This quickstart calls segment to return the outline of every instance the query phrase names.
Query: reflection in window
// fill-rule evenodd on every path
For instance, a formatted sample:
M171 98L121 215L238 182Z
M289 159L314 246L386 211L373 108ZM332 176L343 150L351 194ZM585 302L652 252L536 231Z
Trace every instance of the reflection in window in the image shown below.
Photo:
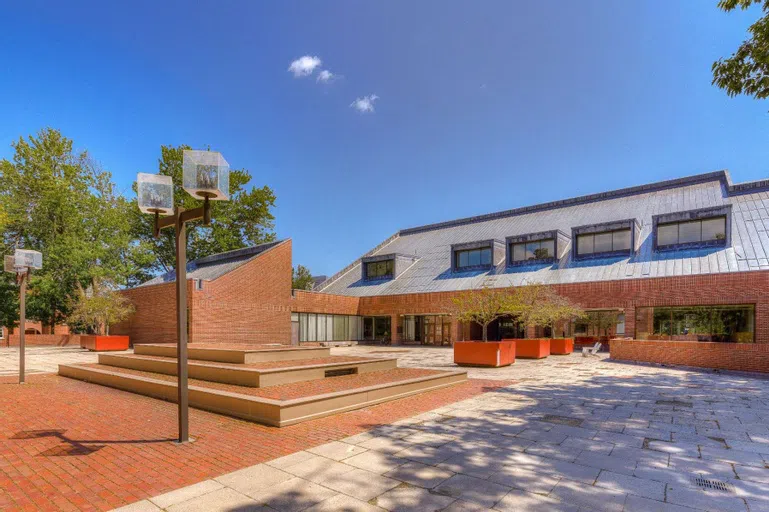
M511 243L511 253L512 262L518 262L555 258L555 239L546 239L530 242Z
M597 254L620 251L629 251L631 248L631 229L624 229L609 232L585 234L577 236L577 255L584 255Z
M690 341L752 343L754 339L755 309L753 305L721 306L659 307L646 307L636 308L636 339Z
M726 239L726 216L721 216L712 218L706 219L661 224L657 225L657 234L656 238L658 247L704 242L722 241Z
M488 247L475 249L455 251L455 269L460 270L465 268L469 268L485 266L490 266L492 263L492 248Z
M392 278L394 274L394 260L391 259L387 260L365 263L366 267L366 278L369 279Z

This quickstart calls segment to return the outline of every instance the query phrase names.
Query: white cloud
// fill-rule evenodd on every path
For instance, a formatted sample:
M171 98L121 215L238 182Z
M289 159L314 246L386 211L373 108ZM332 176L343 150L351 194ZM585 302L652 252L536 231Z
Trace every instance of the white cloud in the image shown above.
M287 69L294 74L294 77L302 77L310 75L314 72L315 69L321 65L321 59L316 56L305 55L293 61Z
M375 93L361 98L358 98L350 104L350 107L354 108L361 113L372 113L375 111L374 106L374 101L380 99Z
M321 70L316 79L317 82L327 83L331 83L337 80L339 76L326 69Z

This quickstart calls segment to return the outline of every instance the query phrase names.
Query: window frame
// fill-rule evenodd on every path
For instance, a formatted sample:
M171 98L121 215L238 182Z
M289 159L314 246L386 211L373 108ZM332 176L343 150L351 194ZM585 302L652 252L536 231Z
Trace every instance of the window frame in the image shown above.
M491 239L472 242L468 242L451 245L450 260L450 270L457 273L482 270L490 270L495 267L504 255L504 247L501 240ZM464 254L468 257L465 265L460 264ZM477 258L476 263L471 264L472 258L477 253ZM488 259L484 263L484 254L487 250Z
M661 252L692 248L727 247L731 245L731 204L727 207L711 208L653 216L653 250ZM704 222L717 219L723 219L723 237L706 240L702 240L702 231ZM681 242L681 225L699 223L700 240L688 241ZM660 229L668 228L673 226L677 227L676 243L660 243Z
M572 245L571 254L572 260L577 261L596 258L617 257L630 257L635 254L638 241L638 235L640 231L640 225L637 219L633 218L590 225L580 226L572 228ZM595 251L595 236L612 234L612 245L611 250ZM593 251L589 253L580 253L579 249L580 241L585 239L585 237L591 237L593 242ZM617 240L616 235L619 233L629 233L629 247L620 249L616 249Z

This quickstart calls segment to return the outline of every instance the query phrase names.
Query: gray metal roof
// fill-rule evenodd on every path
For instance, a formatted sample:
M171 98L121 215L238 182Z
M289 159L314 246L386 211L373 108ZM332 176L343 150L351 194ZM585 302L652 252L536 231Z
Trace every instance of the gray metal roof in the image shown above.
M316 291L340 295L369 296L461 290L484 286L501 287L536 282L554 284L730 272L769 269L769 180L732 185L728 171L718 171L699 175L484 215L402 230L363 256L397 252L419 257L415 264L396 279L373 282L362 282L359 259L317 287ZM632 218L640 222L640 237L633 256L572 261L571 252L552 264L536 264L507 267L503 258L491 271L451 272L451 244L492 239L505 239L510 236L557 229L570 234L572 227ZM652 216L669 213L732 204L731 245L727 247L657 252L652 251Z
M230 272L256 257L265 251L283 242L281 241L276 241L226 252L213 255L188 262L187 267L187 279L198 279L206 281L210 281ZM176 274L173 270L165 274L156 277L138 286L140 287L161 284L176 281Z

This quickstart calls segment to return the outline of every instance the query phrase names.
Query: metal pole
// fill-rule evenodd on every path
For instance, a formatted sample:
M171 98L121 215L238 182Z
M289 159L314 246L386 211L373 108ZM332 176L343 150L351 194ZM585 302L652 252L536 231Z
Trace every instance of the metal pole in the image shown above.
M20 296L19 300L20 304L20 326L19 349L20 353L19 366L19 384L25 384L25 321L26 323L25 301L28 271L26 271L20 275Z
M176 265L177 317L177 348L178 400L179 444L189 441L188 400L187 336L187 317L186 240L186 232L185 221L181 218L185 208L177 207L176 212Z

